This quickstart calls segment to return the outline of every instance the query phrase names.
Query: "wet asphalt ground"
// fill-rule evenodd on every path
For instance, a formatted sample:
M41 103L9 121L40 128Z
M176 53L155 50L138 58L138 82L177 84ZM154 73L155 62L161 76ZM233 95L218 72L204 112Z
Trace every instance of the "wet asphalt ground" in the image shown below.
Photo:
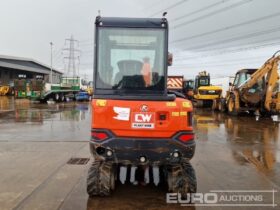
M240 207L220 206L204 207L198 203L193 207L182 207L179 203L166 204L166 197L167 190L163 187L156 187L152 185L144 186L134 186L128 183L124 185L118 184L116 189L110 197L100 197L88 198L86 191L86 176L91 161L84 165L70 165L66 163L72 157L85 158L90 158L88 143L90 135L91 109L90 104L86 102L80 103L66 103L49 105L45 104L33 104L26 100L15 100L10 97L0 97L0 209L25 209L29 210L36 209L71 209L75 210L84 209L201 209L280 209L280 126L269 119L262 119L257 123L253 117L244 116L236 118L219 113L214 113L210 110L195 110L194 120L197 146L195 156L191 162L196 172L199 193L207 193L215 191L220 195L231 195L241 190L238 194L260 195L263 200L253 202L257 206L250 206L248 201L244 201ZM276 191L273 200L272 190ZM273 202L277 206L272 207ZM266 203L267 207L261 207Z

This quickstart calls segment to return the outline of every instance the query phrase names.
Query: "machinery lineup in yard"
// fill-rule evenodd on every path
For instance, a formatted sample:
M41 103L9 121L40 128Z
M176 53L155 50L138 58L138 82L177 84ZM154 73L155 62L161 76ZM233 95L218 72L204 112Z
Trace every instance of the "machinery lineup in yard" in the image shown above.
M238 71L234 77L230 77L218 78L211 81L210 78L210 74L205 71L200 72L195 79L194 84L191 84L192 80L184 80L183 76L169 76L169 84L168 89L178 91L184 94L186 98L191 99L195 107L212 107L212 110L217 111L226 112L231 115L238 115L242 113L248 113L253 114L256 116L266 116L273 115L278 116L280 111L280 99L279 82L278 63L280 59L280 55L277 55L278 52L265 62L261 68L257 69L242 69ZM182 83L178 82L178 77Z
M15 98L19 99L28 98L35 101L45 102L49 101L60 102L66 102L70 100L83 101L89 101L93 93L92 90L92 82L88 82L84 80L80 77L65 77L67 76L62 77L59 84L53 84L45 82L42 76L38 75L33 79L26 79L26 75L20 73L17 80L16 78L11 86L0 86L0 95L4 95L11 94L15 96Z
M170 191L181 193L183 197L188 193L196 193L196 179L195 172L190 163L195 151L195 144L192 123L192 103L181 94L167 91L167 66L171 64L173 58L168 52L168 23L166 18L113 18L97 16L95 23L94 92L92 103L92 122L90 148L94 161L88 173L87 184L87 191L90 196L99 195L103 196L108 195L115 187L116 179L123 183L128 180L135 185L139 183L147 184L153 181L154 184L165 183Z

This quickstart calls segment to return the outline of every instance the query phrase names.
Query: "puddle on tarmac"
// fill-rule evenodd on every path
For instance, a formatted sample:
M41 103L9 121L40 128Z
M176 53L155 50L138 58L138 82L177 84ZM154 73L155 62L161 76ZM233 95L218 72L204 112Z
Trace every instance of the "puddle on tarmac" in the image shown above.
M239 117L232 117L222 113L214 113L210 110L204 109L196 109L194 116L194 126L198 143L205 144L212 142L226 146L232 151L232 158L237 163L242 165L251 164L255 166L257 170L269 175L276 183L280 183L280 177L276 175L280 173L280 143L279 139L280 128L278 123L273 123L271 119L262 118L257 122L254 117L243 116ZM45 104L36 104L32 103L28 100L16 100L11 97L0 97L0 127L1 133L0 140L9 141L88 141L90 137L91 117L91 108L90 103L75 103L75 102L55 104L51 105Z
M258 121L256 121L254 117L248 116L232 117L222 113L214 113L209 110L196 110L196 113L194 117L194 125L198 139L201 143L213 142L223 144L231 149L233 159L241 165L251 164L258 170L266 174L270 179L276 183L280 183L280 127L278 123L274 123L270 118L263 118Z
M88 102L79 103L75 102L53 104L51 105L34 103L26 99L15 99L12 97L0 97L0 130L5 130L6 131L1 133L0 140L4 140L8 141L24 139L29 140L59 140L67 140L72 141L87 140L89 139L90 131L91 110ZM20 134L21 138L17 136Z

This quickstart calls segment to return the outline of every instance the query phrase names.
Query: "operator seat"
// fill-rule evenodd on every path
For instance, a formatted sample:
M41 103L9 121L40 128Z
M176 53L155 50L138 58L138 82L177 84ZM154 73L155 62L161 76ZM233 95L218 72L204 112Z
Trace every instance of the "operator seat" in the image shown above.
M127 89L131 89L145 87L145 83L142 73L141 75L141 71L143 64L141 61L135 60L122 60L117 63L119 68L119 72L116 74L115 79L115 84L117 84L121 82L121 87L124 89L129 88Z

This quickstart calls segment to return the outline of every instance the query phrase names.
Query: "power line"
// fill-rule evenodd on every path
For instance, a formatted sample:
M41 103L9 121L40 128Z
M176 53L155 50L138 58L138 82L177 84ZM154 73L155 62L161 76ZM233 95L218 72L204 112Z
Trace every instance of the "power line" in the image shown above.
M187 57L189 56L184 57L184 56L180 58L181 60L184 59L195 59L205 57L209 57L216 56L221 54L225 55L223 54L236 53L241 52L248 51L256 49L264 48L272 46L276 46L280 45L280 41L277 42L266 44L255 46L250 47L240 48L229 50L225 50L211 54L209 54L201 56L191 56ZM178 60L180 59L175 59Z
M267 38L269 39L264 39L256 41L243 44L244 45L250 46L255 45L262 43L265 43L273 41L280 41L280 37L278 35L277 37ZM230 46L224 47L226 46L222 46L217 48L212 48L199 51L201 52L216 51L221 50L226 48L237 47L235 46Z
M170 28L175 29L176 29L180 27L185 26L191 23L196 22L203 19L207 18L211 16L218 15L216 14L221 13L232 9L243 5L249 3L253 1L254 0L244 0L240 2L239 2L223 8L217 10L204 15L198 17L182 23L176 25Z
M92 42L93 40L94 39L91 38L87 39L79 41L79 43L81 43Z
M226 43L237 41L249 38L265 35L272 33L274 33L280 31L280 27L276 27L278 28L274 28L267 30L261 31L248 34L240 36L227 39L221 40L216 41L211 43L198 45L190 48L185 48L181 50L195 50L202 49L208 47L219 45Z
M61 64L59 63L63 64L63 58L56 58L58 59L54 59L53 62L55 64Z
M212 64L208 65L210 64L206 65L187 65L189 64L175 66L173 67L181 68L185 67L186 68L206 68L221 67L236 66L244 65L248 65L249 62L236 62L232 63L223 63L211 65ZM252 67L248 67L246 68L250 68Z
M53 56L53 62L55 66L57 66L62 65L63 67L63 57L62 50L60 53L58 50L55 56Z
M63 50L62 52L63 44L61 47L54 50L53 55L53 62L54 66L63 66Z
M95 42L87 42L89 43L80 44L79 47L85 46L86 47L91 46L89 47L93 47L94 43Z
M280 12L278 12L273 14L265 16L251 20L236 24L235 24L218 29L211 31L199 34L186 37L172 41L170 42L172 43L181 42L187 40L189 40L214 34L228 30L232 30L232 29L247 25L262 21L280 16Z
M186 68L211 68L215 67L228 66L226 67L230 66L245 65L250 65L247 63L252 63L250 62L242 61L244 62L237 61L239 62L235 62L227 63L228 62L217 64L212 64L214 65L209 64L203 65L204 64L200 65L202 64L196 65L191 65L187 64L174 66L176 69L176 67L179 68L185 67ZM259 62L262 63L262 61Z
M62 50L60 51L58 51L52 54L55 54L53 56L53 60L57 59L58 58L62 58L63 56Z
M53 57L55 57L60 56L58 55L62 52L58 50L54 50L53 53Z
M182 0L178 2L171 5L166 8L154 13L155 14L153 14L148 17L152 17L163 12L170 10L190 0Z
M159 6L159 3L162 3L162 0L160 0L152 4L151 5L144 8L141 10L146 11L148 9L150 9L155 6Z
M259 56L255 57L241 58L237 59L223 60L223 62L228 63L234 62L247 61L251 61L256 60L265 59L265 56ZM199 65L203 65L207 64L205 65L212 64L219 64L221 63L220 59L219 61L203 62L187 63L183 63L183 62L180 64L192 65L200 63L199 64Z
M53 53L53 58L58 57L58 56L62 55L62 50L63 46L61 46L61 47L54 50Z
M85 54L93 54L94 53L93 48L92 50L82 51L83 56Z
M86 66L93 65L93 62L90 62L84 63L82 61L80 65L82 66Z
M169 21L176 21L183 18L190 16L197 13L211 8L219 5L225 3L232 0L221 0L221 1L210 5L195 11L183 16L176 18L175 18ZM190 0L183 0L181 1L176 3L158 12L154 13L151 17L157 14L165 11L169 9L171 9L179 5L188 1ZM78 46L82 46L84 45L89 46L93 46L94 43L92 39L86 39L78 42L81 44ZM253 1L251 0L246 0L249 1ZM153 4L156 5L157 5L157 3ZM159 2L161 2L160 0ZM176 42L175 40L174 42Z
M53 63L63 62L63 57L62 56L60 57L53 58Z
M264 56L261 57L257 59L256 58L252 59L242 59L229 62L230 61L223 62L219 61L221 62L213 62L215 63L210 62L202 63L200 62L198 66L198 63L185 63L185 64L183 63L177 66L181 66L196 67L210 67L223 66L228 65L243 64L250 63L254 61L258 61L262 60L260 58L264 59Z
M187 17L191 16L200 12L202 12L208 10L221 4L223 4L229 1L232 1L230 0L222 0L219 2L217 2L213 4L211 4L207 6L200 9L194 11L182 16L180 16L176 18L170 20L170 22L175 21L179 21L177 20L183 19Z
M85 40L84 42L80 42L79 40L79 46L86 45L90 45L94 44L94 42L93 38L91 39Z

